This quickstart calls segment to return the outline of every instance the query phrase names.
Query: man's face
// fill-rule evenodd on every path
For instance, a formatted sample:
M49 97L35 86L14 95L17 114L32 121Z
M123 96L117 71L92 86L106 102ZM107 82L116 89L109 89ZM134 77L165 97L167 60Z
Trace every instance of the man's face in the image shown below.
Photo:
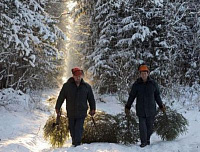
M80 83L82 78L83 78L83 75L79 75L77 76L73 75L73 77L76 83L79 84Z
M147 71L144 71L140 72L140 77L142 78L144 82L146 81L149 74Z

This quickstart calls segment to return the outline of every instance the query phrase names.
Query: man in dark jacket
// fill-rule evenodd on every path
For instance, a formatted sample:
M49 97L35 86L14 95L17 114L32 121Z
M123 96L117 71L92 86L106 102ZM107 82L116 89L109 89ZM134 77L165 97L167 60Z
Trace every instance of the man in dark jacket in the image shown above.
M87 117L88 104L89 102L90 111L89 113L92 117L95 113L96 106L94 97L91 86L83 80L83 74L84 76L83 70L77 67L76 67L72 69L72 71L73 77L69 78L68 80L63 86L61 90L55 107L58 118L61 115L60 110L61 106L66 98L66 107L68 119L69 124L70 134L72 138L72 145L77 146L81 144L81 140L83 131L83 126L86 115Z
M165 112L165 108L160 97L160 93L159 88L156 82L149 77L149 70L147 66L148 65L143 64L141 65L140 65L138 69L140 73L140 76L133 85L131 91L129 95L128 101L125 107L125 112L127 115L130 114L130 109L132 104L136 97L136 115L138 116L139 120L139 127L141 144L140 147L145 147L145 146L150 144L150 137L153 131L153 126L154 120L156 113L156 103L157 103L161 110Z

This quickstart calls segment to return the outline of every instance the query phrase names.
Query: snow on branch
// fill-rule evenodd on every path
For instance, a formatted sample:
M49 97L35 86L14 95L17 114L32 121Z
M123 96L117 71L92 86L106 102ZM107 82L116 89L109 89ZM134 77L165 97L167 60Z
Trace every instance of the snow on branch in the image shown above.
M44 1L30 0L25 1L21 0L4 0L0 4L0 8L1 12L0 17L0 61L3 66L1 68L6 69L5 73L3 77L4 81L0 87L10 87L14 85L18 88L22 87L23 88L25 84L32 83L33 81L28 79L31 74L35 74L36 75L42 72L39 70L45 70L47 74L56 71L57 66L52 64L58 64L60 54L56 48L58 41L62 39L66 39L65 34L55 25L59 22L45 12L43 6L45 2ZM28 68L29 70L27 73L25 72ZM12 78L7 76L12 75Z
M57 21L52 19L45 13L43 9L35 0L31 0L24 2L23 2L19 0L15 0L13 3L9 0L11 2L3 5L5 5L4 8L10 8L12 3L15 7L10 10L10 11L14 13L15 11L15 15L11 15L12 13L8 14L6 11L1 15L3 28L2 32L6 41L7 41L8 45L8 47L12 45L13 46L14 44L14 49L17 51L21 52L21 55L31 59L32 60L33 56L31 56L31 54L35 54L34 51L37 51L33 48L40 46L45 43L51 45L55 43L60 37L60 39L64 39L66 38L59 28L58 30L58 28L53 24L57 23ZM30 62L31 65L33 65L33 62ZM56 48L54 51L57 52Z

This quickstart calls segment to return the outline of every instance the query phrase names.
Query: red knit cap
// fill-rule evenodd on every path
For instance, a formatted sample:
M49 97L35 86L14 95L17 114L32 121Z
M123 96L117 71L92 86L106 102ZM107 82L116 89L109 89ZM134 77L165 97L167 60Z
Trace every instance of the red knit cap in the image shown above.
M82 70L78 67L74 67L72 70L72 74L76 76L80 76L83 75L83 70Z

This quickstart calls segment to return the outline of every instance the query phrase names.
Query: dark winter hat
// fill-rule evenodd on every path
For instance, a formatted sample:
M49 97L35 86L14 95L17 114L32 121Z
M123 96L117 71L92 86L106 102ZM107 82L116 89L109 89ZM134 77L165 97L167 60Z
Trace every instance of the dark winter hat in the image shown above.
M71 70L72 72L72 74L76 76L80 76L83 75L83 69L82 71L79 67L75 67Z
M141 64L138 69L140 73L141 72L149 72L149 69L147 65L145 64Z

